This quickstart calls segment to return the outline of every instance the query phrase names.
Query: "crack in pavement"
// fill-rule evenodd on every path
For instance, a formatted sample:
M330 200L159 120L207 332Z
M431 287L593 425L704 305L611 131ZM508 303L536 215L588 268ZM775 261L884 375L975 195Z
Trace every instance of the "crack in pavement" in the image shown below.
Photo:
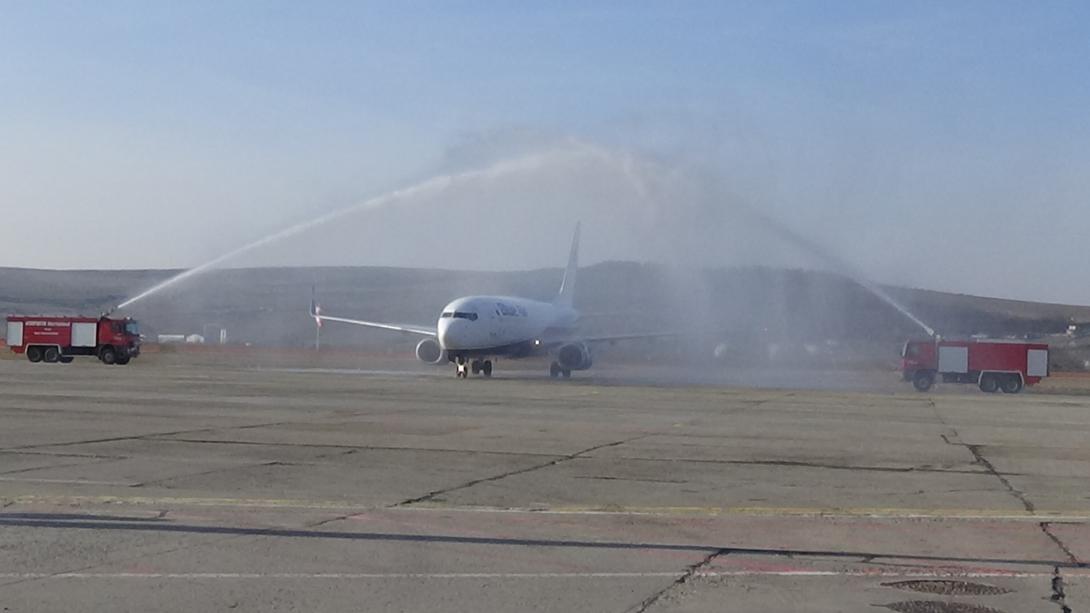
M1043 533L1058 546L1076 567L1085 567L1088 565L1078 558L1073 552L1051 529L1051 522L1040 522L1039 526Z
M986 468L988 472L998 479L1010 494L1018 500L1024 506L1025 510L1031 513L1035 512L1035 506L1022 491L1015 488L1003 474L996 470L992 464L982 453L980 449L982 445L962 443L972 454L976 462Z
M1064 581L1059 567L1055 567L1053 576L1051 582L1051 590L1050 601L1058 605L1062 613L1072 613L1071 607L1067 605Z
M983 445L960 442L960 437L956 430L943 419L936 406L932 400L931 405L938 421L949 430L949 435L945 434L939 435L947 444L965 447L973 456L976 463L986 468L988 472L998 479L1008 492L1020 502L1028 513L1035 514L1036 509L1035 505L1024 492L1018 489L1006 478L1006 474L998 471L982 452ZM1037 524L1043 534L1067 557L1073 567L1084 568L1088 565L1078 558L1073 552L1051 529L1051 522L1043 521ZM1056 567L1056 577L1053 581L1054 589L1057 583L1060 587L1060 599L1062 610L1066 613L1070 613L1070 608L1063 604L1062 580L1059 576L1059 567ZM1054 592L1053 600L1056 600Z
M933 400L928 400L935 416L939 423L949 431L939 436L948 445L964 447L972 454L975 463L985 468L986 474L990 474L1000 481L1006 490L1021 503L1027 512L1035 513L1035 506L1022 491L1015 488L1006 477L1008 473L1001 473L983 454L981 450L983 445L966 443L961 441L960 436L956 429L946 422L939 411L937 406Z
M687 567L684 573L667 586L646 598L634 607L627 609L625 613L644 613L662 599L668 597L671 592L679 588L698 576L701 571L709 566L717 558L728 554L732 550L725 548L720 548L712 551L698 562Z
M508 477L535 471L557 465L564 462L576 459L586 454L602 449L621 445L650 436L650 434L643 434L635 437L598 445L570 454L557 457L547 462L537 465L505 472L497 475L476 479L451 487L433 491L421 496L413 498L389 505L389 508L404 507L419 503L433 500L439 496L483 483L495 481Z

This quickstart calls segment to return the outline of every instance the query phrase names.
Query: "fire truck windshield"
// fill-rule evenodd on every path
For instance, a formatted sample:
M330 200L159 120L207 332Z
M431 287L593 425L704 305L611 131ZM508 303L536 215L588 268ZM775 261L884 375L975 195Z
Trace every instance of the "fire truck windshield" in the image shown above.
M124 329L126 333L130 335L139 335L139 327L137 321L129 321L125 323Z

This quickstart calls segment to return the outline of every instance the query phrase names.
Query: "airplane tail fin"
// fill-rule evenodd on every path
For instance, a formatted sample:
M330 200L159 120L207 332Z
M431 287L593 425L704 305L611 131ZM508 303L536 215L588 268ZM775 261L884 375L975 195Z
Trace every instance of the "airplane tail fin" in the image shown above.
M580 233L580 223L577 222L573 236L567 265L559 292L554 302L556 305L569 307L573 306L577 272L578 268L578 256Z
M312 296L310 308L310 314L315 321L316 327L320 329L323 325L321 317L321 308L316 297L316 288L312 285Z

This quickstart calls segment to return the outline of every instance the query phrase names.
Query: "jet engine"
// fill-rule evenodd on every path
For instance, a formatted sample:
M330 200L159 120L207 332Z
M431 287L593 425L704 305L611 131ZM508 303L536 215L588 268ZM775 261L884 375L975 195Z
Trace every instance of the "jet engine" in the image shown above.
M427 338L420 341L415 348L416 357L423 362L432 363L439 363L444 356L443 351L436 339Z
M590 368L593 362L591 354L588 347L583 343L570 343L561 346L557 353L557 362L563 368L569 370L584 370Z

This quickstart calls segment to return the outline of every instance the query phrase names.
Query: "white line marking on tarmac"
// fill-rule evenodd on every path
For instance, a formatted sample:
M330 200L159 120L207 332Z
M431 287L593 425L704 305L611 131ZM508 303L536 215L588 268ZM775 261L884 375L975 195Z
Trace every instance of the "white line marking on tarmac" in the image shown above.
M814 507L722 507L634 506L615 508L576 505L562 506L533 505L525 507L455 506L429 504L389 507L330 500L231 498L199 497L52 495L0 495L0 501L16 504L51 505L94 504L125 506L255 508L329 510L369 513L407 512L416 513L458 513L607 516L724 517L898 519L1025 521L1090 521L1090 510L1036 510L1032 512L1002 509L932 509L889 507L834 508ZM126 483L55 480L35 480L45 482L84 484L133 485ZM0 481L17 479L0 477Z
M129 482L105 481L101 481L77 479L56 479L23 477L0 477L0 482L14 482L39 483L89 485L132 487L140 484L139 483ZM51 469L56 467L47 467Z
M937 509L933 510L901 508L843 508L743 507L628 507L617 509L608 509L585 507L463 507L421 504L409 506L390 507L390 509L419 512L486 513L503 514L514 514L523 513L543 515L664 516L732 517L738 516L767 517L897 519L940 519L1046 521L1090 521L1090 512L1075 511L1071 512L1040 510L1029 512L981 509Z
M414 376L436 377L440 375L435 372L422 370L418 371L408 370L380 369L320 368L266 368L257 367L248 370L259 372L264 372L298 374L327 374L350 375L375 376L416 377ZM445 370L442 375L447 378Z
M123 573L97 573L81 572L59 573L0 573L0 579L114 579L245 580L322 579L333 580L392 579L590 579L678 577L683 571L658 571L652 572L520 573ZM990 571L959 572L954 570L918 571L855 570L740 570L736 571L705 571L694 573L698 577L710 578L723 577L838 577L926 579L943 578L1048 578L1054 575L1050 572ZM1090 577L1090 569L1064 569L1065 576Z

